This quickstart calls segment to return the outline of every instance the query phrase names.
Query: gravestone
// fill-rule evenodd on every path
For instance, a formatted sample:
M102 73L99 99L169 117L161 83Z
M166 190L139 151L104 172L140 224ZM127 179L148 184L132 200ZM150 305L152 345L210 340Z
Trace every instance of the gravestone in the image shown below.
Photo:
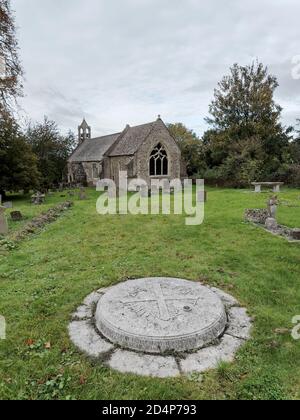
M13 203L11 202L4 202L3 205L6 209L10 209L13 208Z
M96 325L101 334L111 342L124 348L151 353L163 353L167 351L187 351L207 345L220 336L226 328L227 320L225 308L220 298L209 289L196 283L178 279L169 279L165 281L153 278L128 281L112 288L99 300L96 315Z
M14 211L10 213L12 221L21 221L23 218L22 213L19 211Z
M8 233L8 226L7 221L5 215L6 208L2 206L0 206L0 235L4 235Z
M172 278L148 278L127 281L108 288L100 289L89 294L73 315L69 328L70 337L75 346L98 363L103 363L111 368L120 372L164 378L205 371L217 368L220 362L233 362L235 354L250 336L251 330L251 321L245 308L242 308L234 297L219 289L207 287L197 282Z
M278 204L278 200L277 196L272 196L267 202L267 206L270 218L276 219L277 208Z
M32 198L32 204L36 205L40 205L44 203L45 199L45 194L41 194L40 192L35 193L37 194L32 195L31 200Z

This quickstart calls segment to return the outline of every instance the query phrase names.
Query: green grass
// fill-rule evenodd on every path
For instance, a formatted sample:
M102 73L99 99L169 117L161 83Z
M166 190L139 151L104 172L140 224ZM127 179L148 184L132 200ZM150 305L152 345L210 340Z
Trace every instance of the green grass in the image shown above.
M19 244L17 248L0 256L0 283L1 289L0 312L7 319L7 340L0 340L0 399L193 399L279 399L300 397L300 341L294 341L289 333L281 335L274 333L277 328L293 329L292 318L300 313L300 244L287 242L243 221L244 209L264 207L268 196L237 190L209 189L205 221L201 226L185 226L183 216L99 216L95 210L97 193L90 189L88 201L75 201L75 206L56 221ZM171 276L200 281L223 288L231 293L246 307L255 320L252 339L240 350L234 364L221 364L218 369L201 375L162 380L121 374L89 360L75 349L69 340L67 330L70 315L88 294L95 289L114 284L124 279L147 276ZM34 207L21 197L14 200L14 209L20 209L28 219L65 199L58 194L49 198L44 206ZM300 227L300 208L280 206L278 216L280 222L292 227ZM300 204L300 190L285 190L279 197ZM20 229L21 223L11 224L11 230ZM51 342L51 349L45 349L44 344Z

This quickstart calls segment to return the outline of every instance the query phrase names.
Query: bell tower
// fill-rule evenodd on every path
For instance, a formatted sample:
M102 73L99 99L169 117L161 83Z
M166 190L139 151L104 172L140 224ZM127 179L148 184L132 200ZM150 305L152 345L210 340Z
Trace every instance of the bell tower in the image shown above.
M83 121L79 127L78 128L78 140L79 144L81 144L85 141L89 139L91 139L91 128L87 123L85 119L83 119Z

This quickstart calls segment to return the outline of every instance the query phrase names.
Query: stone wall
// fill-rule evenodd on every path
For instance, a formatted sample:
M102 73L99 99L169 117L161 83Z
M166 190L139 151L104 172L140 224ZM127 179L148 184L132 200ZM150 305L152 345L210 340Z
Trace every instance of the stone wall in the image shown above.
M101 162L84 162L80 163L69 163L68 168L68 181L90 186L94 186L97 180L102 176L103 170ZM94 178L94 167L99 176Z
M163 122L161 122L159 130L155 130L155 133L151 133L147 139L142 145L139 149L136 156L137 168L137 173L139 177L145 180L148 184L150 186L151 179L169 179L180 178L181 172L181 152L175 141L170 134ZM149 161L150 157L152 151L160 142L167 152L169 165L169 171L168 176L156 177L150 177L149 165Z

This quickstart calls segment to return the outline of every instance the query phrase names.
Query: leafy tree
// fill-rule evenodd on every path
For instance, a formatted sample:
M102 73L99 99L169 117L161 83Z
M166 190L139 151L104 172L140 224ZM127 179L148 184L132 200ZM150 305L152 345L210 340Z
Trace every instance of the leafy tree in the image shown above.
M206 148L206 159L210 168L214 169L214 175L232 185L237 186L247 185L251 180L271 180L278 177L281 166L285 163L286 151L289 146L291 128L283 128L280 121L282 108L274 100L274 93L278 85L277 78L269 74L267 68L260 63L253 63L247 66L240 66L236 64L230 69L230 75L224 77L215 91L213 100L209 108L210 117L205 120L213 127L204 136L203 141Z
M206 165L204 159L204 151L203 144L194 131L187 128L184 124L180 123L176 123L174 124L168 124L168 128L171 134L177 142L181 150L183 159L185 160L188 175L191 176L195 174L199 174L206 169Z
M62 181L66 175L67 160L75 145L75 136L70 131L66 137L61 135L55 122L45 117L43 123L29 124L26 134L27 141L31 145L33 152L38 156L38 167L41 174L41 185L43 188L47 188Z
M0 65L1 69L0 82L0 117L5 117L12 109L16 98L22 94L22 83L21 83L23 74L21 65L18 56L18 43L17 43L14 19L11 9L10 0L0 0ZM5 70L4 74L1 73Z
M38 187L39 175L37 167L37 159L31 148L27 143L23 135L20 131L17 125L12 118L6 118L0 120L0 194L4 197L6 191L29 190L29 189Z

